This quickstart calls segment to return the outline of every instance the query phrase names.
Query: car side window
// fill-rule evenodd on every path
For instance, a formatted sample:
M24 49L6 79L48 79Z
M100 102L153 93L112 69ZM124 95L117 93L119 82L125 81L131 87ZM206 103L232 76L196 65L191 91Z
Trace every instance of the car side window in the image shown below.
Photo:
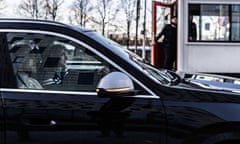
M32 33L7 33L7 38L9 50L14 72L17 82L17 87L20 89L40 89L51 90L74 91L90 91L95 92L97 84L102 77L111 72L116 70L104 60L85 47L70 40L61 37L44 34Z

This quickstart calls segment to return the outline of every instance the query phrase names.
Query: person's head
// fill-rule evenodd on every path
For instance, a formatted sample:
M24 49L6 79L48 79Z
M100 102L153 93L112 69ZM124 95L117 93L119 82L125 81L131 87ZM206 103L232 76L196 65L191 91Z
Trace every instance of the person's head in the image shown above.
M171 23L173 24L177 24L177 16L172 16L171 19Z
M61 53L60 54L58 65L60 67L65 67L66 66L66 62L67 58L65 51L65 47L61 45L59 45Z
M55 53L53 54L55 58L56 57L59 58L57 65L57 67L62 68L64 68L66 66L66 62L67 58L65 50L65 46L61 44L54 44L56 45L52 45L51 48L50 46L51 52Z
M18 72L23 72L36 73L38 70L39 65L41 64L41 60L40 56L39 56L36 54L30 54L26 56L25 55L23 62L20 64L19 65L17 69Z
M192 22L193 20L193 15L191 13L189 16L189 21Z

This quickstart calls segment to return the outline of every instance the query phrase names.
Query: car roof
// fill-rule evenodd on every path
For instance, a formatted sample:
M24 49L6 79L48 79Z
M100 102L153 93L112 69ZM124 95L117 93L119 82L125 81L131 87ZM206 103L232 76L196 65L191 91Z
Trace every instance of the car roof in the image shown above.
M0 18L0 24L3 23L8 23L15 24L13 23L20 24L31 24L46 25L55 26L68 28L76 30L82 32L82 33L90 31L94 31L93 30L89 30L84 28L79 27L81 26L76 26L59 22L48 20L31 19L25 19L9 18Z
M66 26L66 24L54 21L46 20L29 19L22 19L6 18L0 18L0 22L3 23L29 23L44 24L56 25L61 26Z

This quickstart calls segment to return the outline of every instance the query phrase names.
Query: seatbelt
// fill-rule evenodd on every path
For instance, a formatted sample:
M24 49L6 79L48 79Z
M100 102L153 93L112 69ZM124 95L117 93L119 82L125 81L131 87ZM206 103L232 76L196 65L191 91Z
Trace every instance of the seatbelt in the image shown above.
M28 85L27 85L17 71L16 75L19 81L27 88L28 88Z

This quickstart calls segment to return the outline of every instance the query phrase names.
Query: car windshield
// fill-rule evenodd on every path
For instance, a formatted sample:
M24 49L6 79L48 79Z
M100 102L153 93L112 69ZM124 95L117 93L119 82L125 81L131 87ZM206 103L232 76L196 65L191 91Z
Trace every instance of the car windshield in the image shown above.
M144 60L134 53L130 51L126 50L126 51L130 56L131 54L131 60L133 60L137 65L141 67L141 68L147 75L152 77L152 78L156 80L162 84L171 85L175 82L176 77L173 74L172 76L172 72L169 71L164 69L158 69L153 66L150 64L144 61Z
M146 62L136 54L128 50L119 44L109 39L108 39L93 31L89 31L85 32L85 34L94 39L116 54L124 59L129 59L132 63L134 65L139 68L146 73L147 76L149 76L156 81L162 84L164 84L168 85L172 84L175 79L175 78L169 71L165 70L160 70L156 68L150 64Z

